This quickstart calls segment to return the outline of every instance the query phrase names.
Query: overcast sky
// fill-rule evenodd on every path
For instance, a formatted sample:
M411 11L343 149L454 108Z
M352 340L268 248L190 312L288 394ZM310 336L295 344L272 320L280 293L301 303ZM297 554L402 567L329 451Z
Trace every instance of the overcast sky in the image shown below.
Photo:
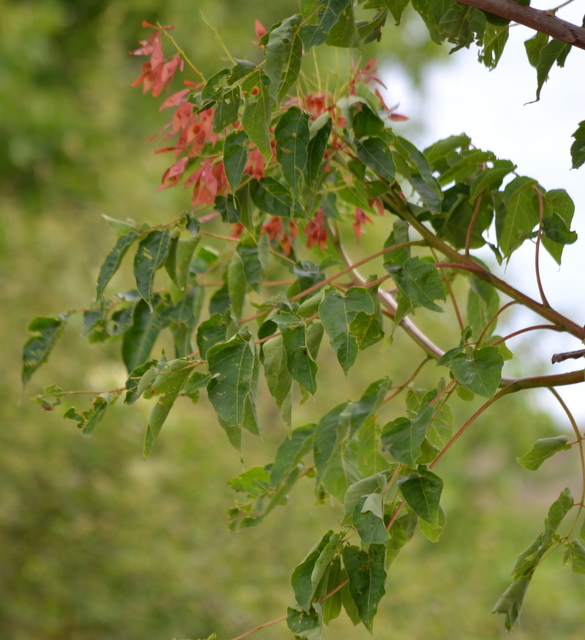
M477 53L474 49L456 52L450 65L439 65L430 71L426 79L424 97L415 92L404 75L391 68L386 77L391 101L400 103L400 112L422 119L426 130L410 138L421 148L452 134L467 133L477 147L493 151L499 158L512 160L518 167L517 172L534 178L546 189L565 188L575 202L576 210L572 228L579 233L580 241L564 250L562 269L544 252L542 264L544 289L551 305L579 324L585 323L585 168L571 170L570 150L572 135L581 120L585 120L585 50L572 49L563 68L553 67L549 80L542 89L540 102L528 105L536 96L536 71L527 63L523 42L535 33L523 26L514 26L498 68L490 72L477 62ZM525 292L539 299L534 276L534 245L526 242L523 250L512 257L504 275ZM537 360L548 362L553 353L582 348L580 342L569 336L548 331L528 335ZM585 390L581 384L560 391L581 422L585 422ZM585 1L577 0L558 14L564 19L580 25L585 11ZM548 371L558 373L583 367L583 360L572 360L562 364L547 365ZM533 0L532 6L539 9L551 8L556 4ZM532 322L529 318L517 318L513 326L518 328ZM523 340L518 338L510 341L511 350Z

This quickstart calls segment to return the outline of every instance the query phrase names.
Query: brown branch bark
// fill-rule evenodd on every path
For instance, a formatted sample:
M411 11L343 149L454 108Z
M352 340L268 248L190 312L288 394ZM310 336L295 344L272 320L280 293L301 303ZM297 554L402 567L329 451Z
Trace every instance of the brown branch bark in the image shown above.
M520 4L514 0L455 0L458 2L513 21L579 48L585 49L585 29L557 17L551 12L540 10Z

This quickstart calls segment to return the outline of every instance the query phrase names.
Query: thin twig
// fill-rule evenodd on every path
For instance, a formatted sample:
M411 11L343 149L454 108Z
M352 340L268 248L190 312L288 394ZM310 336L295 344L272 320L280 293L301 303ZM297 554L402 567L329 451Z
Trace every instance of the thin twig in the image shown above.
M544 200L542 194L534 185L533 188L537 195L539 203L539 227L536 240L535 259L535 272L538 288L542 302L545 306L550 307L550 305L546 297L542 283L540 271L540 249L543 230L544 208Z

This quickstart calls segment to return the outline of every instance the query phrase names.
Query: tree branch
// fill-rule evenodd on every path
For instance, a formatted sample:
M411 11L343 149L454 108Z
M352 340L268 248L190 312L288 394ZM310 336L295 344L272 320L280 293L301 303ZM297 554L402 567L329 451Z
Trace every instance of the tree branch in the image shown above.
M513 21L579 48L585 49L585 29L557 17L551 12L536 9L519 3L514 0L455 0L458 2Z

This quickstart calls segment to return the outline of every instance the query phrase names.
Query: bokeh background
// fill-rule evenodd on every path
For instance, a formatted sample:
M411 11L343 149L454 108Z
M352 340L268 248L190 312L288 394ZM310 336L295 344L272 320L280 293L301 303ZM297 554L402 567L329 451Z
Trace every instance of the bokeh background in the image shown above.
M235 57L251 56L255 17L267 26L297 10L295 1L176 0L166 5L154 0L0 0L0 331L4 366L0 370L0 636L9 640L159 640L206 637L215 630L222 640L283 614L293 599L288 576L323 532L338 525L340 510L328 505L315 507L309 483L295 488L288 506L272 513L262 526L235 534L228 531L226 513L235 498L227 482L244 468L204 400L197 407L185 402L173 411L149 460L142 460L141 447L149 407L113 407L91 439L85 440L61 412L44 413L28 398L53 381L64 388L112 388L125 378L118 356L120 345L88 345L81 337L81 320L73 320L47 366L40 370L23 394L20 383L20 353L29 320L89 304L100 264L115 239L100 214L156 223L174 219L189 206L189 195L179 190L155 191L168 159L153 154L154 145L145 141L165 123L155 100L130 87L144 60L127 55L145 35L141 20L177 25L175 36L204 73L218 70L223 52L198 12L219 30ZM375 627L376 637L444 640L456 637L484 639L504 636L502 620L489 613L508 583L515 558L539 533L549 505L567 484L580 489L576 453L558 455L533 475L514 462L539 438L557 434L567 427L535 407L533 396L505 398L458 443L443 469L448 527L436 546L419 535L394 562ZM518 638L570 640L582 637L584 582L564 567L559 553L543 563L528 594ZM414 367L407 343L398 333L391 349L371 351L344 382L328 355L320 362L322 390L294 419L297 425L309 420L312 412L359 395L372 370L403 381ZM409 79L410 90L423 100L428 68L449 63L445 51L429 43L419 19L408 16L405 28L388 27L374 55ZM245 447L245 466L267 463L287 429L270 403L263 408L264 441ZM342 640L368 637L343 616L332 624L328 635ZM259 632L257 638L290 638L283 625ZM425 129L425 121L414 119L402 130L419 136ZM464 403L456 410L456 424L471 414L474 405Z

